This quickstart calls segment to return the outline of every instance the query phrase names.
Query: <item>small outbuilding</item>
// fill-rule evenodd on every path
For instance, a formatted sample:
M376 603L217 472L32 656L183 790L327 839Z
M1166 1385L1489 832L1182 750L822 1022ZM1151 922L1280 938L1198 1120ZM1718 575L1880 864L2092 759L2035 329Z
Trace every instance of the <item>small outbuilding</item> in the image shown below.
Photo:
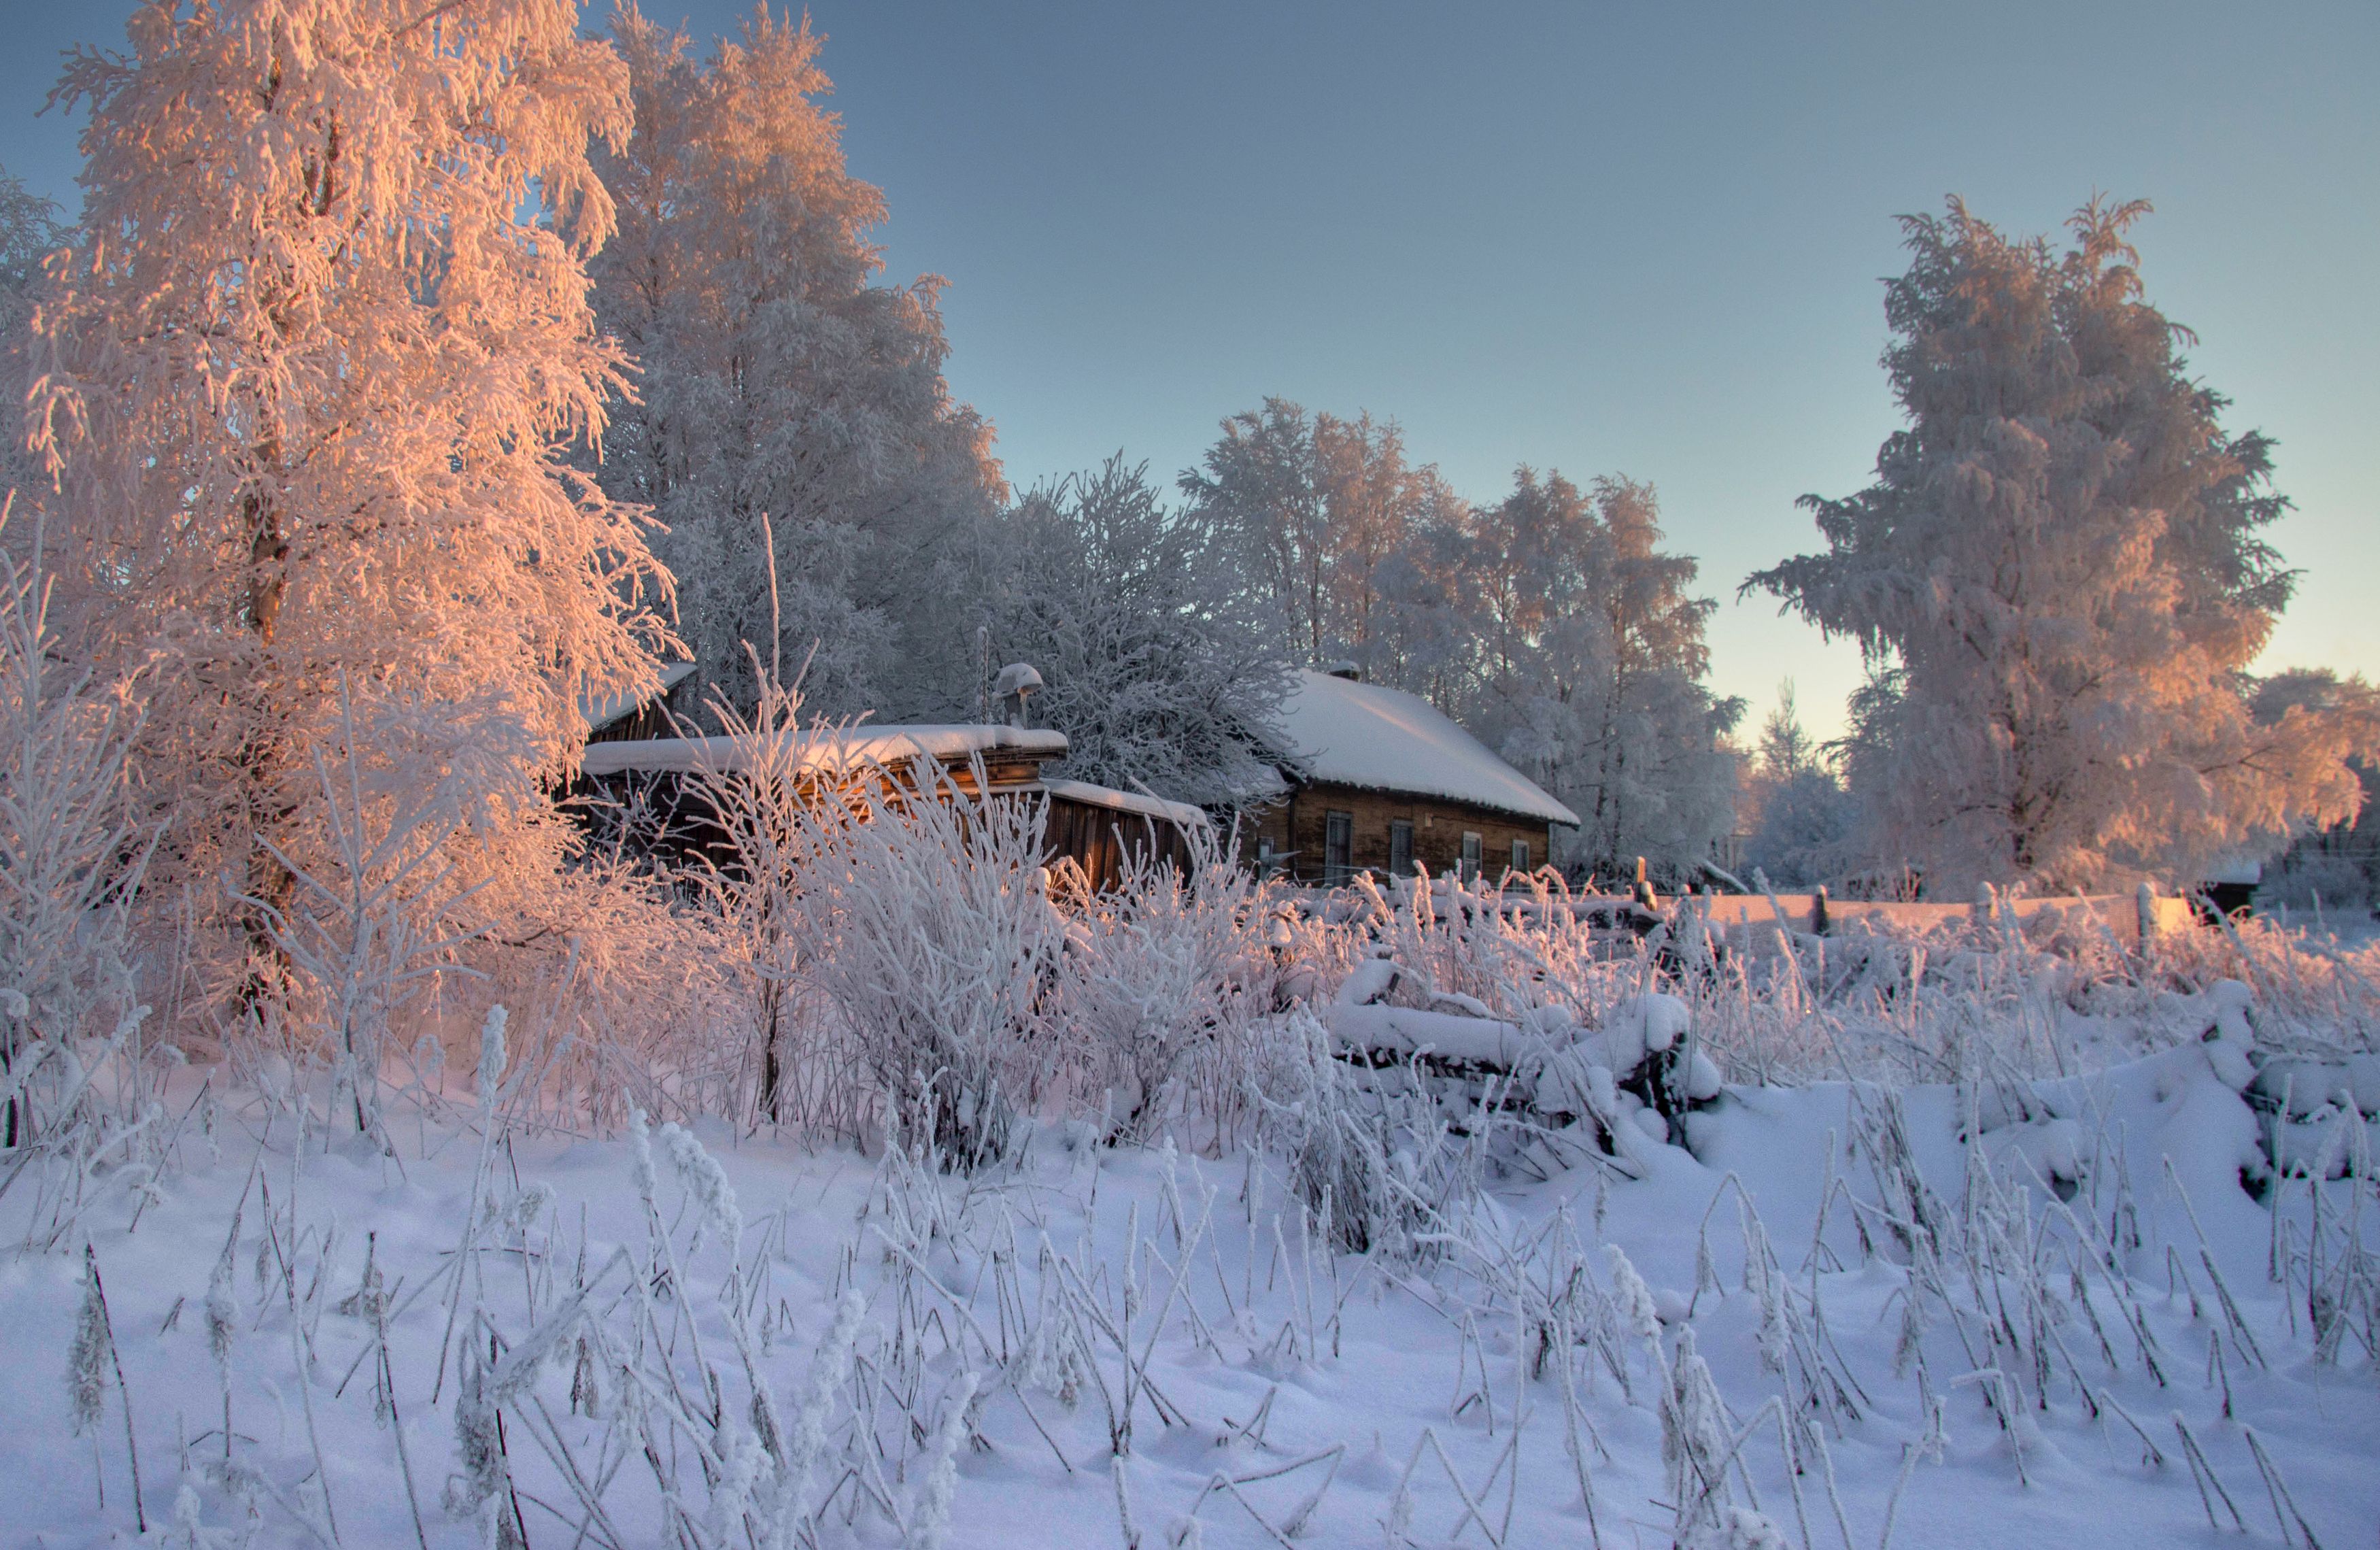
M1556 830L1579 826L1576 815L1426 701L1409 692L1362 682L1354 668L1300 671L1282 711L1283 746L1277 751L1283 791L1276 800L1243 813L1242 852L1262 871L1327 886L1345 884L1359 871L1409 877L1419 868L1465 877L1530 872L1550 860Z
M1063 759L1070 744L1062 732L1014 726L960 725L868 725L775 734L791 742L791 764L801 778L828 782L875 775L907 785L920 758L939 765L949 787L971 797L1038 800L1045 804L1045 860L1072 859L1095 889L1115 885L1132 857L1172 862L1186 876L1195 836L1209 822L1198 808L1082 782L1042 778L1043 764ZM648 737L590 742L582 755L579 809L594 823L627 823L639 848L679 853L719 846L725 838L686 775L700 771L730 774L742 767L749 745L730 738Z
M673 735L681 722L690 717L695 663L682 662L661 665L657 691L642 697L629 694L582 697L578 709L589 728L586 740L589 744L625 740L662 738Z

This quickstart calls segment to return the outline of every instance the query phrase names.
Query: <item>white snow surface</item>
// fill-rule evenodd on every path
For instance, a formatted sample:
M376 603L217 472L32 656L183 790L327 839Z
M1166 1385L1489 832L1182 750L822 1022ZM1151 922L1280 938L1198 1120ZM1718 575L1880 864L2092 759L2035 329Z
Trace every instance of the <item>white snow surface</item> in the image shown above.
M921 724L869 726L776 734L795 743L798 769L834 772L875 764L894 767L922 756L946 762L963 761L975 754L1012 750L1051 761L1063 757L1069 745L1063 732L1003 726ZM586 775L598 776L626 772L685 772L699 769L734 771L743 769L747 755L737 738L713 738L626 740L589 745L581 764Z
M1691 1121L1698 1156L1649 1138L1628 1145L1634 1178L1584 1166L1493 1185L1437 1263L1396 1267L1305 1247L1278 1159L1097 1147L1083 1125L1044 1125L1014 1164L970 1182L707 1126L636 1143L513 1132L484 1147L476 1119L398 1128L400 1155L295 1121L251 1097L180 1125L177 1168L99 1176L68 1233L27 1244L55 1214L21 1186L0 1205L0 1465L9 1546L126 1544L134 1526L122 1396L106 1370L97 1424L76 1434L67 1381L88 1240L103 1277L151 1526L179 1544L397 1546L425 1543L435 1550L493 1543L492 1522L441 1505L468 1460L459 1447L462 1339L437 1373L447 1322L506 1354L483 1385L502 1398L507 1466L532 1545L746 1544L731 1508L767 1498L746 1372L757 1373L798 1442L820 1350L846 1295L881 1472L868 1479L924 1542L947 1509L950 1546L1115 1547L1127 1509L1143 1545L1265 1546L1302 1516L1301 1545L1482 1545L1466 1496L1506 1545L1669 1546L1673 1530L1657 1363L1706 1362L1772 1541L1739 1489L1731 1544L1817 1546L1900 1547L2293 1545L2308 1543L2255 1462L2251 1432L2319 1544L2364 1544L2380 1512L2380 1391L2367 1353L2318 1356L2296 1295L2268 1278L2272 1214L2239 1187L2256 1119L2194 1045L2043 1089L2045 1111L1986 1124L1985 1151L2040 1232L2065 1360L2006 1432L1993 1411L1998 1316L1955 1324L1933 1304L1916 1338L1928 1380L1897 1357L1912 1276L1853 1137L1873 1088L1736 1089ZM2065 1178L2099 1169L2099 1210L2128 1190L2141 1236L2124 1250L2125 1300L2095 1278L2087 1319L2029 1166ZM1574 1355L1574 1406L1498 1277L1547 1272L1561 1241L1604 1310ZM1894 1095L1912 1159L1953 1226L1974 1199L1961 1098L1945 1085ZM1795 1482L1764 1408L1805 1361L1848 1376L1855 1412L1823 1421L1826 1460ZM856 1422L831 1410L809 1487L819 1546L893 1545L905 1536L877 1513L847 1525ZM385 1284L393 1417L381 1397L372 1324L354 1310L369 1254ZM641 1391L601 1360L587 1369L600 1398L577 1405L577 1329L645 1363ZM2240 1516L2210 1531L2177 1416ZM706 1483L692 1427L717 1432L729 1508ZM654 1459L675 1472L683 1535L654 1489ZM210 1308L227 1315L225 1368L209 1355ZM233 1471L223 1471L224 1371L229 1373ZM1126 1456L1111 1458L1115 1412L1132 1417ZM1782 1269L1755 1290L1753 1244ZM730 1285L749 1311L741 1333L722 1311ZM1069 1295L1111 1323L1058 1318ZM1129 1389L1120 1349L1148 1359ZM643 1434L618 1420L632 1390ZM660 1174L652 1213L635 1180Z
M1484 744L1424 700L1405 691L1302 669L1281 710L1290 752L1304 763L1314 781L1459 801L1571 827L1580 824L1575 813L1490 751Z

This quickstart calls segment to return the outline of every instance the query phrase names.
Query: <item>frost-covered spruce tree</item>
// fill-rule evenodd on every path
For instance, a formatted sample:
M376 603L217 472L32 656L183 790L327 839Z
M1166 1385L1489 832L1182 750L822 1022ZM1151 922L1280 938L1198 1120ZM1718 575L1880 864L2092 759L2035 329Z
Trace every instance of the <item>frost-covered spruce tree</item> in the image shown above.
M1853 857L1849 848L1854 812L1840 779L1798 717L1792 682L1782 683L1778 705L1765 721L1755 758L1747 770L1742 792L1751 823L1750 862L1779 888L1803 889L1831 882L1852 869Z
M1842 499L1805 496L1828 546L1749 578L1829 633L1857 639L1877 669L1857 714L1848 769L1876 854L1921 866L1930 890L1957 897L1977 879L2082 886L2121 871L2183 873L2222 851L2351 813L2360 796L2346 760L2360 734L2315 708L2295 707L2270 723L2252 714L2246 672L2291 594L2292 577L2262 534L2288 506L2271 488L2272 442L2222 427L2223 397L2192 378L2179 347L2190 336L2145 300L2128 232L2149 206L2093 201L2070 219L2071 246L2008 238L1952 199L1945 214L1904 217L1911 268L1888 285L1886 367L1908 423L1882 445L1875 484Z
M579 697L652 685L653 601L666 592L636 515L566 469L565 445L598 439L625 363L587 305L586 258L612 231L612 202L587 161L590 136L618 140L628 129L627 75L610 46L579 38L570 0L230 0L192 7L159 0L132 14L127 52L72 56L59 94L87 104L84 226L37 314L30 440L57 477L82 567L85 636L100 658L152 665L144 786L171 826L159 863L217 921L245 917L251 949L319 846L320 788L311 759L350 696L373 778L449 799L458 888L504 875L530 889L552 873L554 840L538 777L567 767L583 734Z
M1033 706L1037 720L1067 733L1071 747L1062 774L1126 789L1135 779L1175 799L1221 804L1269 791L1276 780L1266 754L1290 677L1267 610L1245 589L1229 541L1198 511L1168 511L1148 480L1146 466L1127 467L1119 454L1101 467L1034 490L988 529L981 590L992 662L1030 662L1045 680Z
M739 35L698 59L686 34L663 31L628 5L613 25L634 84L636 131L619 153L599 159L621 229L594 263L597 308L639 364L637 401L619 403L600 479L614 497L650 504L667 529L655 548L678 577L681 631L695 653L703 690L748 713L759 698L745 641L797 669L808 711L830 718L872 709L894 717L944 714L973 697L973 644L951 601L953 552L1005 497L986 421L950 397L941 370L947 352L933 276L905 287L876 284L883 259L868 234L886 218L882 192L846 172L837 116L819 105L832 84L817 61L822 37L757 9ZM763 515L773 531L779 584L773 596Z

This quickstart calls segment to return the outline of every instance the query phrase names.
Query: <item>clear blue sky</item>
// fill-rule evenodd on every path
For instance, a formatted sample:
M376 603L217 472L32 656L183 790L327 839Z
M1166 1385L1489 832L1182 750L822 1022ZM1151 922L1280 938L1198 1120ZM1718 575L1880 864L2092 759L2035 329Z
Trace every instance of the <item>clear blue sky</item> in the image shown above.
M1876 359L1884 340L1878 278L1900 268L1894 214L1936 208L1951 190L2006 228L2046 231L2095 189L2156 202L2139 234L2151 299L2200 334L2195 370L2236 400L2228 422L2277 436L2282 488L2299 503L2277 542L2305 576L2265 663L2380 672L2380 5L1601 6L1489 4L1018 5L818 0L852 169L887 190L890 275L944 275L953 390L992 418L1010 478L1020 484L1124 450L1168 478L1196 458L1221 416L1278 393L1318 409L1396 417L1413 450L1475 499L1495 498L1521 461L1577 476L1622 471L1659 486L1670 532L1724 604L1711 629L1716 684L1764 710L1788 674L1814 726L1831 731L1858 671L1855 653L1732 592L1745 572L1815 543L1795 495L1857 488L1895 419ZM124 4L0 1L0 165L71 203L72 126L34 116L67 42L119 43ZM707 35L733 27L743 6L658 0L651 13Z

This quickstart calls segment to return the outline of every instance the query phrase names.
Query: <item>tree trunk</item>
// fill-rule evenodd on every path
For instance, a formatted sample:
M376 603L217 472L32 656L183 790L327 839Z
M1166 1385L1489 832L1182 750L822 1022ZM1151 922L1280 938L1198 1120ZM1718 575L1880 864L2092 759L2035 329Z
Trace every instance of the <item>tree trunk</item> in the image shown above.
M287 999L291 965L273 929L273 914L285 914L295 894L295 878L266 841L288 816L286 800L277 792L277 778L287 750L269 727L269 709L251 703L251 721L239 757L242 773L242 809L249 831L246 864L246 901L240 909L241 926L248 944L248 966L239 990L238 1011L263 1024L271 1011ZM260 452L263 470L243 497L243 513L251 541L246 604L247 620L260 648L260 665L273 647L286 591L287 542L273 493L265 484L278 471L278 445L269 441Z

